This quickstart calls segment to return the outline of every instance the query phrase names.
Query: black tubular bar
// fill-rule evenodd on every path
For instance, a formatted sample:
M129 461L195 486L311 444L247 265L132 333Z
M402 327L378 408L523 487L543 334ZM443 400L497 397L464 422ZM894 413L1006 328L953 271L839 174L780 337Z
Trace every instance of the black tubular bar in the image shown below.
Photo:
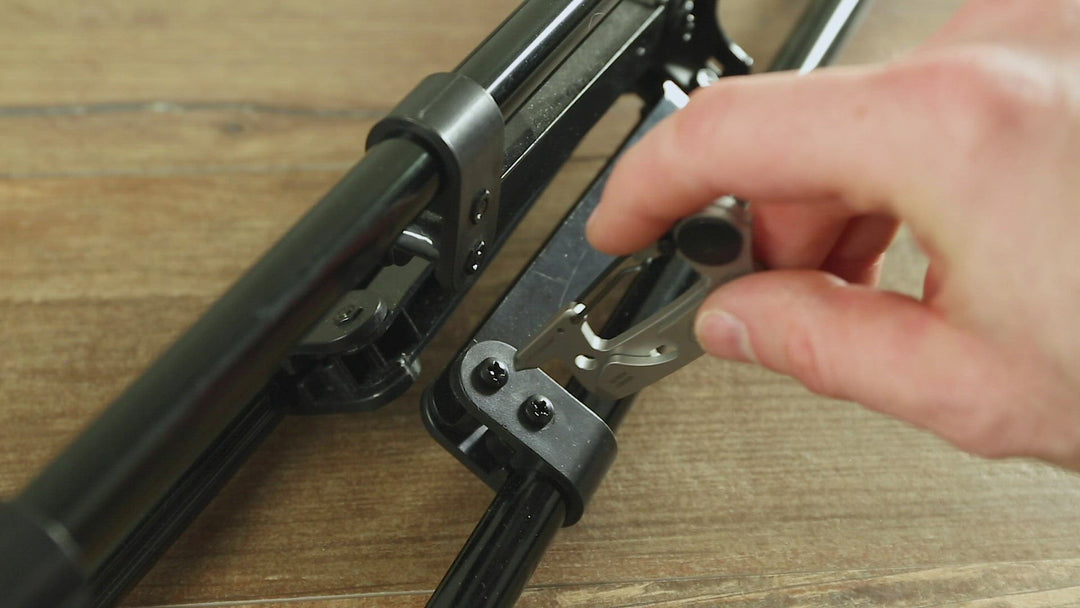
M523 586L498 585L498 572L532 573L561 523L566 511L552 508L551 501L564 502L558 490L550 481L532 474L516 473L510 475L431 598L428 607L481 606L488 608L508 608L516 602ZM769 68L774 71L823 66L834 58L858 13L869 4L869 0L818 0L804 13L784 48L782 57ZM669 265L630 288L615 314L614 321L621 314L642 319L676 296L680 288L693 274L683 265ZM481 339L496 339L520 346L523 328L540 326L545 319L529 319L529 305L519 303L516 282L479 330L470 345ZM572 381L568 387L613 428L619 425L633 403L633 396L615 401L599 399L583 390ZM453 370L446 370L425 396L424 408L435 411L442 407L453 407L444 380ZM587 275L604 267L599 260L584 264L584 257L597 257L586 249L575 268L587 267L583 274ZM505 538L518 539L524 550L511 552L501 551L500 544ZM568 215L567 223L583 224L588 211L576 208ZM530 287L523 291L535 300L544 290ZM645 118L640 128L646 129L662 115ZM571 287L579 287L591 281L575 274L576 281ZM544 253L539 253L518 281L522 280ZM537 513L550 512L548 521L536 521ZM578 206L587 206L596 202L587 195ZM496 571L478 569L478 564L490 564ZM490 554L499 554L498 563L484 558ZM507 501L514 501L514 509L506 508ZM532 504L517 504L531 499ZM454 446L446 446L456 455ZM532 483L534 489L521 485ZM582 235L581 246L586 247Z
M222 432L276 370L293 345L326 308L381 262L384 250L432 196L437 186L436 171L425 151L409 141L392 140L376 147L165 353L20 494L16 503L57 528L75 545L79 564L88 571L95 569Z
M455 70L483 85L502 110L504 117L509 117L518 107L584 37L599 24L605 14L618 0L534 0L524 3L497 28L482 45L466 58Z
M377 146L136 381L19 494L8 509L0 511L0 592L11 606L54 607L81 593L90 596L71 605L117 597L120 585L132 581L172 539L281 417L266 398L255 399L297 340L320 315L363 276L382 263L384 249L432 197L438 185L436 168L423 148L404 140L393 140ZM19 538L31 533L43 549L40 559L23 559Z
M378 267L394 239L434 197L438 189L440 167L420 145L399 138L378 144L302 219L96 420L25 488L0 514L0 534L0 593L19 587L31 603L35 587L52 587L49 597L64 597L73 572L90 579L185 478L244 413L300 337L347 291ZM615 0L534 0L525 2L459 69L489 91L505 116L512 113L591 29ZM21 558L21 547L6 545L28 535L52 553L38 563ZM279 418L271 415L258 425L260 436L269 431ZM234 453L246 453L257 440L239 431L244 447Z
M533 472L510 477L499 491L442 582L427 604L427 608L499 608L511 605L520 595L529 578L542 557L544 550L563 523L566 508L560 493L550 482Z

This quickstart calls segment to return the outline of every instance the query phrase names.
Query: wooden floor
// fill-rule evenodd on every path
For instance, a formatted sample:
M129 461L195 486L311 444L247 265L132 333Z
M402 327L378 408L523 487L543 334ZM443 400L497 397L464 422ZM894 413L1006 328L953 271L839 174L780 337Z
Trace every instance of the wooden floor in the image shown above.
M361 155L367 128L424 75L451 68L516 5L512 0L231 0L4 0L0 13L0 494L12 495ZM697 606L1080 606L1080 478L1031 461L987 462L969 457L924 433L848 404L813 397L794 383L754 368L703 360L645 392L620 434L620 456L581 524L560 533L519 605L532 607ZM280 606L312 608L422 606L490 499L490 492L425 435L414 391L376 414L287 420L125 601L125 606ZM541 239L552 219L588 180L634 111L624 103L577 154L535 218L531 218L424 360L430 379ZM881 61L909 49L943 22L959 0L878 0L843 61ZM732 35L764 63L805 2L793 0L725 0L724 17ZM890 286L916 291L922 262L905 240L887 269Z

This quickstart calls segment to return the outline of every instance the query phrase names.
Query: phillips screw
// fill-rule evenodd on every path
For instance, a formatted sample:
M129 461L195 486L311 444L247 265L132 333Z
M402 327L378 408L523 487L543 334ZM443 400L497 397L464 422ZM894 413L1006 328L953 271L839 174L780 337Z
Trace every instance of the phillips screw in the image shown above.
M487 189L482 189L474 199L470 211L470 220L475 225L480 224L489 207L491 196L491 191Z
M524 402L521 407L521 415L523 420L526 424L534 429L538 430L549 424L554 417L555 413L554 407L551 401L547 398L541 395L533 395Z
M509 371L507 367L504 363L493 357L488 357L479 364L476 369L477 378L482 385L488 389L494 391L499 389L507 384L509 377Z
M487 254L487 246L484 240L480 240L474 247L467 257L464 270L465 274L470 275L477 273Z

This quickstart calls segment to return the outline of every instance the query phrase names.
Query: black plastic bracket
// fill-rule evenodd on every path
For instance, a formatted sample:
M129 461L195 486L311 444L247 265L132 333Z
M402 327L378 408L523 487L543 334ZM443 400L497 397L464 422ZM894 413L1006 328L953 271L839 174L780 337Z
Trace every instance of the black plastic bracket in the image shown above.
M514 370L513 363L516 349L508 344L496 341L484 341L469 348L461 358L450 387L458 401L473 418L502 441L509 450L509 468L516 471L538 470L558 487L566 503L565 525L572 525L582 516L584 509L615 457L617 446L614 433L601 418L540 369ZM484 479L498 489L501 479ZM500 365L493 377L489 366Z
M414 383L420 372L420 361L413 353L423 339L403 304L415 295L418 287L431 273L430 263L422 257L415 256L400 266L392 264L383 268L361 289L348 292L309 332L296 346L286 368L289 373L297 375L294 413L309 414L374 410L400 395Z
M439 258L436 262L435 278L448 289L459 289L486 261L486 253L495 233L504 158L504 121L498 105L482 86L467 77L453 73L438 73L427 77L386 117L372 128L367 141L368 148L388 139L402 137L417 141L438 159L443 179L439 194L427 211L437 216L437 246Z
M674 80L686 91L710 84L719 77L748 74L753 65L753 59L725 33L718 18L717 0L668 0L673 4L666 41L665 62L666 76Z

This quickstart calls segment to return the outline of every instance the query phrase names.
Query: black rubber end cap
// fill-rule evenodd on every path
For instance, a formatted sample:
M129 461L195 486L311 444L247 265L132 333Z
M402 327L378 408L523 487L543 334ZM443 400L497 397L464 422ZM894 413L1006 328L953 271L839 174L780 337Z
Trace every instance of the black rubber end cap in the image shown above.
M79 567L34 519L29 517L14 505L0 502L0 604L6 608L70 608L86 605L84 579Z

